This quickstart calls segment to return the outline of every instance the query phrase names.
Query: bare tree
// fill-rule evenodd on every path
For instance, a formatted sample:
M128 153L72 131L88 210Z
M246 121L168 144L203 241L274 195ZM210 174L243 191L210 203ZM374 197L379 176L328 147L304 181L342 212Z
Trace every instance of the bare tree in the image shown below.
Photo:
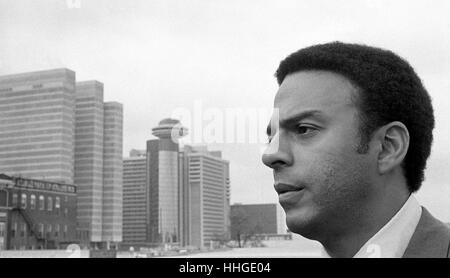
M214 233L213 236L213 241L217 242L220 246L224 246L230 241L230 237L228 232L223 232L219 233Z
M231 238L237 241L239 248L243 247L249 241L253 238L255 234L255 230L248 225L249 221L249 216L242 210L237 209L232 211L230 216L231 226Z

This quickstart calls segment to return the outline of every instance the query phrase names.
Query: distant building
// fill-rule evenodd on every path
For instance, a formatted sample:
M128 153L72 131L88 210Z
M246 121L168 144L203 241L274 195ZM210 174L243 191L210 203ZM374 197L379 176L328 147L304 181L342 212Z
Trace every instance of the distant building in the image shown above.
M146 179L147 167L145 151L141 152L135 150L131 150L129 158L124 158L123 161L123 242L129 245L144 245L149 242L148 216L149 192Z
M165 119L160 121L158 126L152 129L152 134L160 139L151 140L147 141L147 163L148 167L147 180L149 191L149 217L150 239L151 243L178 243L179 241L179 189L179 153L178 138L187 135L187 129L181 126L179 120L169 119Z
M102 241L106 243L108 248L110 243L119 244L122 240L122 226L123 190L122 186L123 178L123 166L122 162L123 148L123 108L122 104L115 102L104 102L104 137L103 160L103 182L102 215Z
M50 249L61 249L66 248L69 244L78 242L76 238L76 187L71 185L40 180L27 179L0 174L0 250Z
M123 207L123 240L124 246L160 246L165 244L185 246L208 247L229 236L229 206L230 196L229 163L221 158L221 152L215 151L211 152L207 150L206 146L200 147L184 146L183 150L179 150L178 139L186 134L187 130L177 120L169 119L164 119L152 130L157 139L147 141L147 151L130 150L130 157L123 159L124 170L123 183L123 194L124 198Z
M83 244L94 245L109 248L109 244L122 242L122 121L122 105L114 102L103 103L103 83L96 81L76 82L76 111L75 146L75 183L78 187L78 214L79 236Z
M221 152L215 151L210 153L205 146L198 148L189 146L185 146L183 150L180 154L180 160L182 180L180 194L181 198L180 211L180 222L182 241L183 245L197 246L202 248L211 246L211 244L216 245L222 241L229 239L230 190L229 169L229 162L221 158Z
M284 213L281 207L277 204L233 204L231 207L230 220L231 218L231 236L233 239L237 239L238 235L250 235L255 236L261 239L283 239L291 237L287 230Z
M76 82L76 123L75 134L76 138L75 151L75 183L78 188L78 213L79 237L86 245L90 242L98 242L102 241L102 213L103 169L104 121L103 88L103 84L96 81Z
M152 129L153 135L159 139L147 140L147 147L145 151L131 150L129 158L123 158L124 173L123 178L123 246L159 246L168 243L174 245L179 244L180 229L179 222L179 166L178 162L179 152L178 139L172 136L172 132L176 132L178 138L185 135L187 130L179 124L179 120L165 119L160 121L158 126Z
M122 241L122 154L123 108L121 104L114 102L103 102L103 83L96 81L76 82L76 73L68 69L56 69L51 70L0 76L0 172L12 176L49 181L77 186L78 230L78 237L83 245L100 248L107 248Z
M75 72L67 69L57 69L52 70L0 76L0 173L12 175L71 184L74 184L74 156L75 98Z

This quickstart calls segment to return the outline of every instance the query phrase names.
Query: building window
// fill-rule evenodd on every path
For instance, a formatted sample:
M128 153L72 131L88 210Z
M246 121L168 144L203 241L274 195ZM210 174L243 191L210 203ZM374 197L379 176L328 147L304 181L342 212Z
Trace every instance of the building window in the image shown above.
M68 201L68 197L66 195L64 199L67 204Z
M36 207L36 197L34 194L30 196L30 207L33 211Z
M13 193L12 202L13 207L16 207L18 204L18 195L17 193Z
M0 190L0 207L8 207L8 192L5 190Z
M43 195L40 195L39 198L39 209L41 210L45 210L45 199Z
M67 217L68 215L68 208L64 208L64 217Z
M18 227L17 222L14 222L12 226L11 233L11 237L14 238L16 236L17 228Z
M50 224L48 224L47 227L47 235L46 236L47 238L51 238L52 229L52 225Z
M27 196L26 194L22 194L21 197L21 207L22 209L26 209L27 205Z
M27 231L27 227L26 223L22 223L21 226L20 236L24 238L26 237Z
M61 225L57 224L55 226L55 238L58 238L59 236L60 230L60 226Z
M40 223L39 222L38 236L39 238L43 238L44 232L44 224Z
M3 238L6 236L6 232L5 229L6 231L5 227L6 226L5 224L7 223L1 222L0 222L0 237Z
M59 215L60 211L60 197L55 197L55 210L57 215Z
M68 238L67 237L67 233L68 229L67 225L64 225L63 236L64 239Z
M53 207L53 199L50 195L47 199L47 209L48 211L52 211Z

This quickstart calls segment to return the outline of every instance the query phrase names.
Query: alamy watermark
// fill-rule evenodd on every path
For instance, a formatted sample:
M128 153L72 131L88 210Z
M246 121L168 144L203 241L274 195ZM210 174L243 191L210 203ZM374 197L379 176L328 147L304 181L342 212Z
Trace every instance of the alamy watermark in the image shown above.
M171 134L173 141L177 140L181 137L185 137L185 142L196 144L213 144L211 143L222 144L226 143L259 144L264 145L265 150L267 147L268 137L266 131L268 123L271 125L271 130L277 130L278 120L278 109L270 109L263 107L238 107L224 108L210 107L204 108L202 100L195 100L193 104L193 109L189 109L185 107L179 107L173 110L170 118L180 120L179 126L173 129ZM188 127L188 132L182 134L179 132L182 127ZM272 149L278 142L274 142L275 144L271 144Z
M69 9L81 9L81 0L66 0L66 4Z

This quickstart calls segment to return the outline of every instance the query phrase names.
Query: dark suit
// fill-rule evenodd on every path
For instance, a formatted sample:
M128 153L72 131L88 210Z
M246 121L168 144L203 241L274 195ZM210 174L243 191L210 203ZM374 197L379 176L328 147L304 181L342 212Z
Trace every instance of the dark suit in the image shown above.
M403 256L405 258L450 258L450 228L445 224L433 217L426 209L422 207L422 212L421 217L414 233Z

